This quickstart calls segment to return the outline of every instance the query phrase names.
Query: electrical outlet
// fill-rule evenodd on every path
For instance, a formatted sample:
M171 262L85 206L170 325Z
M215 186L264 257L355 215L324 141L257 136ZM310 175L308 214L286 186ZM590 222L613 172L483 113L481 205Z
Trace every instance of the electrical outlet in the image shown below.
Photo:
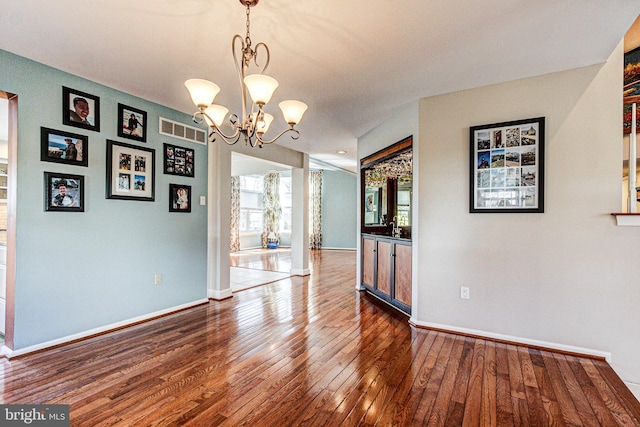
M154 279L154 284L156 285L160 285L162 282L162 275L160 274L155 274Z
M460 290L460 298L463 299L469 299L470 297L470 292L469 287L461 287Z
M200 204L201 206L205 206L206 204L206 196L200 196Z

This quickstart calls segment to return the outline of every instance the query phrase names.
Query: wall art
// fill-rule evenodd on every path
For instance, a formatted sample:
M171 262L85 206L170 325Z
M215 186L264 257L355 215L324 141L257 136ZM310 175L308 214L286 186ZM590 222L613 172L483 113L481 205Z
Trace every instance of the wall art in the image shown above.
M87 167L89 152L88 137L83 135L42 127L41 130L41 160L51 162L68 164Z
M522 213L544 213L544 167L545 117L536 118L470 127L470 213L490 213L503 212Z
M114 141L107 140L107 165L106 198L111 199L150 201L155 201L155 150Z
M193 149L187 148L165 143L164 146L164 173L166 174L190 177L194 177L195 169L194 171L195 153Z
M640 47L632 50L624 54L623 89L623 134L630 134L632 123L632 104L640 102ZM636 107L636 133L640 133L640 107Z
M62 110L63 120L63 124L86 129L98 132L100 131L100 100L98 96L93 95L63 86L63 106Z
M169 184L169 212L191 212L191 194L192 196L191 186L178 184Z
M118 103L118 136L125 138L132 139L141 142L146 142L147 130L147 112L128 106Z
M84 176L59 173L55 172L44 172L44 193L45 211L82 212L84 212Z

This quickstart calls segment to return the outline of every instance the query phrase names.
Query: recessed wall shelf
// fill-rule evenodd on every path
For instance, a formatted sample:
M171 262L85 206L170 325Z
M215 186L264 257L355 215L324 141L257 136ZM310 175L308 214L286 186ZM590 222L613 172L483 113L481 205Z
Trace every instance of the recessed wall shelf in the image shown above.
M611 215L615 216L618 226L640 226L640 213L612 213Z

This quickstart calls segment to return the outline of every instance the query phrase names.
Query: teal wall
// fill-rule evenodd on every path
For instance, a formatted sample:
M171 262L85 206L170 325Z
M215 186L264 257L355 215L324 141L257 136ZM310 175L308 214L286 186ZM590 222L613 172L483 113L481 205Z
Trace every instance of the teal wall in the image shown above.
M187 115L0 50L0 89L19 95L17 191L17 206L14 351L153 313L206 298L206 247L207 223L206 206L198 205L199 195L207 195L207 147L158 134L158 116L188 124L192 121ZM155 149L155 202L105 199L106 145L108 139ZM45 127L87 135L89 139L89 166L85 167L40 161L40 127ZM85 213L44 212L43 171L83 175L85 179ZM62 125L62 85L100 97L101 129L100 133ZM165 141L195 149L195 179L162 174L162 145ZM117 103L122 103L147 112L147 143L142 143L117 137ZM192 185L192 213L168 213L169 183ZM163 284L154 286L154 274L162 274Z
M355 249L357 245L357 179L356 175L341 171L334 171L324 170L323 174L322 209L322 227L323 239L322 244L323 248L334 248Z

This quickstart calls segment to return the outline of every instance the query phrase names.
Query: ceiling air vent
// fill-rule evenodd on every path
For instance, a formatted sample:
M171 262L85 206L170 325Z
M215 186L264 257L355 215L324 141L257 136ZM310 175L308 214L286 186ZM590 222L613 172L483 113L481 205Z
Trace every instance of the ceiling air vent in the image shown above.
M161 117L159 119L159 130L160 134L170 136L200 144L206 145L207 135L205 130L190 126Z

